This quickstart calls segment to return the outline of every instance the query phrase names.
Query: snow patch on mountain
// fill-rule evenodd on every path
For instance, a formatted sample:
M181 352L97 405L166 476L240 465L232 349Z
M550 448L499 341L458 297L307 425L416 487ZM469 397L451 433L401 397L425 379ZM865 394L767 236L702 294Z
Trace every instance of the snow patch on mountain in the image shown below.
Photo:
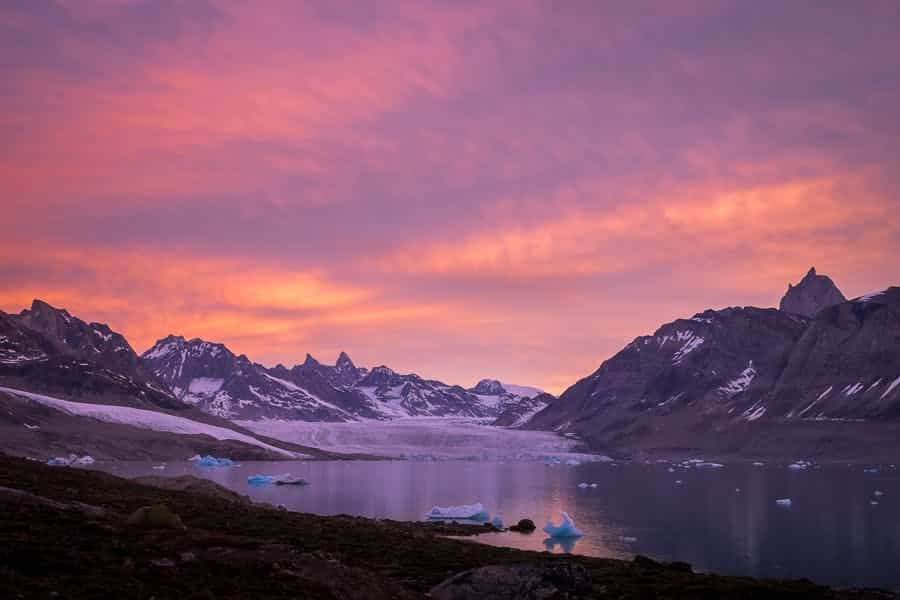
M85 403L75 402L0 386L0 391L28 399L72 416L91 418L100 421L128 425L144 429L187 435L206 435L219 440L232 440L259 447L290 458L300 458L304 456L265 443L251 436L225 428L166 413L123 406Z

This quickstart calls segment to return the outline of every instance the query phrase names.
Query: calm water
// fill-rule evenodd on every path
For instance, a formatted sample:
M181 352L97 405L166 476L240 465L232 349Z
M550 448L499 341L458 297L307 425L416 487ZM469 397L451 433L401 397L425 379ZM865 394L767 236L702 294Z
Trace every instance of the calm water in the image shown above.
M884 466L876 473L866 473L861 466L824 466L796 472L781 466L728 465L717 470L679 469L669 474L667 465L619 464L591 464L549 467L534 462L394 462L248 462L238 468L205 470L188 463L170 463L166 470L154 470L147 463L114 463L102 468L123 476L199 474L260 501L282 504L293 510L323 514L346 514L403 520L418 520L434 506L482 502L491 514L501 514L507 526L522 517L532 518L540 529L531 535L508 533L479 536L482 542L538 550L627 558L639 552L661 560L690 561L696 570L767 577L806 577L824 584L900 588L900 471ZM551 515L557 522L560 510L567 511L586 535L569 546L546 544L541 528ZM246 482L247 475L287 473L304 477L312 483L305 487L282 486L250 487ZM776 498L792 498L791 509L777 507ZM598 488L578 489L578 482L597 482Z

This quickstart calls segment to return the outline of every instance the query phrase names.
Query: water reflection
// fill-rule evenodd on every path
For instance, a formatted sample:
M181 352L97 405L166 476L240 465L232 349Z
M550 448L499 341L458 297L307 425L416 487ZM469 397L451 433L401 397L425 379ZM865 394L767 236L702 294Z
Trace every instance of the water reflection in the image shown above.
M543 540L543 544L546 549L551 552L573 553L579 538L565 537L549 537Z
M508 532L479 536L478 541L533 550L628 558L639 552L662 560L690 561L697 570L768 577L805 577L832 585L872 585L895 589L900 587L900 514L900 479L895 468L867 474L861 467L832 466L796 472L779 466L730 465L716 470L668 470L668 465L588 465L547 467L539 462L423 462L374 462L254 463L236 468L202 471L186 463L172 463L163 472L141 463L117 463L103 467L123 475L191 473L208 477L256 500L285 505L288 509L323 514L347 514L406 520L422 519L433 505L484 504L492 517L499 514L508 525L529 517L539 526L567 511L586 536L575 541L549 540L539 530L531 535ZM287 472L306 479L311 485L248 487L246 477L254 474L275 475ZM792 498L792 508L777 508L775 498ZM578 488L581 481L598 483L597 488Z

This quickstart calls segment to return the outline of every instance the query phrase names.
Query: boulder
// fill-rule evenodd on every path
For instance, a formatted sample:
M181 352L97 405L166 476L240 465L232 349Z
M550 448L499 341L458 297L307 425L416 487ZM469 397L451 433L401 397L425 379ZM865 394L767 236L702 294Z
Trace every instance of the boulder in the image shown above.
M533 521L529 519L525 518L518 521L518 523L508 528L512 531L523 533L530 533L534 531L536 527Z
M585 567L576 563L552 561L552 562L489 566L462 572L441 583L430 590L431 596L436 600L472 600L489 598L497 600L535 600L566 595L566 597L578 597L590 594L592 587L591 576Z
M160 504L139 508L128 517L127 525L151 528L174 529L186 529L186 528L179 516L173 512L165 505Z

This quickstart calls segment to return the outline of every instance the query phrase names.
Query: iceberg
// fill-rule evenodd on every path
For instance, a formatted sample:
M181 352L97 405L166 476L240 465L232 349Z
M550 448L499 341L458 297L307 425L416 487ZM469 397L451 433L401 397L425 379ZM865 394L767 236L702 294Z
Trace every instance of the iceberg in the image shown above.
M788 468L794 470L804 470L813 465L810 461L800 460L795 462L788 465Z
M709 462L702 462L694 464L697 469L715 469L722 468L725 466L721 463Z
M590 485L589 484L585 482L582 482L578 484L578 487L583 489L586 488L590 487Z
M195 461L198 466L215 468L216 467L231 467L236 464L231 459L225 458L216 458L210 455L206 455Z
M165 470L167 467L168 466L163 464L161 465L155 465L151 468L154 470Z
M46 463L50 466L92 465L96 462L94 458L88 455L79 458L76 454L69 454L68 457L57 457L49 459Z
M503 521L500 515L496 515L492 520L491 523L494 527L498 529L502 529L503 527Z
M597 483L593 483L589 486L592 488L597 488L598 486L598 484Z
M782 498L784 499L776 499L776 505L787 508L789 508L793 505L791 499L787 498Z
M187 460L190 462L194 462L199 461L203 458L200 455L196 454Z
M874 496L879 497L884 495L884 492L880 490L876 490L873 492Z
M759 467L765 466L765 463L757 461L752 463L752 466Z
M248 485L255 486L268 485L273 483L275 479L275 476L265 475L252 475L247 477L247 481Z
M581 465L581 462L575 459L570 459L566 461L566 465L571 466L577 466Z
M581 537L583 536L583 532L577 528L569 515L565 512L561 512L562 520L560 524L556 525L551 521L548 522L542 530L551 537L568 538Z
M476 503L469 505L452 506L446 507L434 506L428 514L426 518L439 520L446 519L456 519L480 521L489 521L489 515L481 503Z

